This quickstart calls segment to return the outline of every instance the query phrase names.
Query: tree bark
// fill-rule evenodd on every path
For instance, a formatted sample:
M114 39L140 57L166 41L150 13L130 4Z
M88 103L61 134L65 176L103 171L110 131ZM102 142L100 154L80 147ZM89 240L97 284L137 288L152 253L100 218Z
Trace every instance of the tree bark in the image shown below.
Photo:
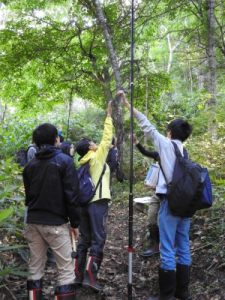
M5 104L3 105L0 100L0 108L1 118L0 116L1 120L1 123L4 123L5 118L7 109L7 105Z
M115 79L116 84L116 88L119 89L121 88L121 79L118 61L118 56L117 58L116 52L114 48L110 32L109 31L106 19L100 3L99 0L95 0L93 1L96 8L96 16L100 25L102 28L105 40L106 45L108 50L111 63Z
M208 42L206 51L208 63L208 76L207 89L209 93L208 108L209 106L211 116L209 122L208 126L209 128L209 132L214 140L215 139L216 139L217 134L215 133L217 132L215 118L216 114L215 109L216 111L216 68L215 47L215 17L214 13L215 7L215 1L213 0L207 0L206 2L207 8L206 6L207 12L207 17L208 22L207 26L208 32Z
M145 96L145 115L148 116L149 104L149 88L148 77L146 74L145 83L145 93L146 91ZM144 135L144 143L147 144L147 137L148 136Z
M120 89L121 87L121 77L118 60L118 56L117 55L113 44L112 39L103 10L101 4L98 0L93 0L96 10L96 16L99 23L102 29L107 49L108 49L109 56L115 80L116 86L116 90ZM119 158L120 166L122 165L123 157L123 147L122 149L124 132L123 125L122 111L119 99L115 98L113 102L113 119L116 132L118 152ZM107 99L110 100L112 99Z
M214 11L215 5L214 0L207 0L207 5L208 25L208 45L207 49L208 67L209 72L208 73L208 90L210 94L210 98L208 101L208 105L211 106L216 104L216 69L215 48L215 20Z
M178 41L176 43L173 47L171 41L171 37L169 33L168 32L167 37L169 51L169 55L167 67L167 74L169 74L170 73L173 61L173 58L174 52L179 45L180 45L182 38Z

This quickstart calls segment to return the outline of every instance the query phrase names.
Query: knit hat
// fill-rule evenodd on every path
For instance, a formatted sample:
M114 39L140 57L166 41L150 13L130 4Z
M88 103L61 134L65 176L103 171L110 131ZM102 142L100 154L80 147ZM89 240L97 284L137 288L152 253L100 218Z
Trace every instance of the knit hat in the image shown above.
M90 141L89 139L84 138L80 140L76 145L76 151L80 156L81 157L82 157L89 151Z

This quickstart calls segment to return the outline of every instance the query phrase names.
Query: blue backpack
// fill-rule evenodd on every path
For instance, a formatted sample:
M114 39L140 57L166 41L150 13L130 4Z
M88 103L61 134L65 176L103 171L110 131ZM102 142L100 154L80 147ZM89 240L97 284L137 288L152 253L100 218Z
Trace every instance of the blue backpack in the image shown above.
M207 168L202 168L201 174L202 190L201 197L198 202L197 209L202 209L211 207L213 203L212 188L211 182Z
M188 155L186 150L184 148L184 156L182 156L178 147L176 143L172 142L175 150L176 158L175 165L171 182L167 181L165 174L160 163L161 169L166 181L167 185L167 194L168 204L172 213L176 216L183 217L192 217L197 210L211 207L213 202L212 189L211 183L209 175L207 168L201 167L199 164L195 163L188 159Z
M97 189L102 180L102 178L105 172L106 168L106 164L104 164L103 170L101 174L98 182L96 186L96 188L93 182L89 171L90 167L89 163L87 163L83 165L77 170L79 182L79 202L80 206L85 206L92 200L95 195Z

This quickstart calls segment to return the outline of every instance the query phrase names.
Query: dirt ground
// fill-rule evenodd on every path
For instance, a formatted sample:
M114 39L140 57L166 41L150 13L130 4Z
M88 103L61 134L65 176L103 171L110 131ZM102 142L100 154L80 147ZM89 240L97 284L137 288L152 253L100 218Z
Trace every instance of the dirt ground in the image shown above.
M193 261L191 272L191 280L190 289L193 296L193 300L220 300L225 299L225 240L224 209L216 211L209 211L199 214L193 218L191 230L191 248ZM128 207L127 203L113 203L110 208L108 223L108 236L105 248L105 255L99 275L99 279L104 285L104 293L100 294L93 293L92 291L81 288L77 291L77 300L101 299L112 300L118 300L128 299L127 294L128 270L128 255L127 251L128 239ZM138 300L147 300L150 294L156 295L158 291L158 275L159 257L155 256L149 259L145 260L139 255L143 249L143 242L146 230L147 219L147 215L136 209L134 211L134 236L133 243L135 251L133 255L133 299ZM26 300L26 279L15 276L10 276L5 278L5 285L0 288L0 300L9 300L13 299ZM56 274L56 270L54 266L48 266L46 269L46 275L44 281L46 299L54 299L54 290ZM21 257L17 257L17 265L23 264ZM15 259L12 254L8 253L9 259Z

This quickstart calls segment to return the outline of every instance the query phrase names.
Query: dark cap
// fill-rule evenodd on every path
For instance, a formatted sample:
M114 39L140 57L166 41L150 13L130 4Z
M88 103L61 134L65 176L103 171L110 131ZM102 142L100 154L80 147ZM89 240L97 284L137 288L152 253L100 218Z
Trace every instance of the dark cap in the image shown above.
M82 157L89 151L90 141L89 139L84 138L80 140L76 145L76 151L80 156L81 157Z

